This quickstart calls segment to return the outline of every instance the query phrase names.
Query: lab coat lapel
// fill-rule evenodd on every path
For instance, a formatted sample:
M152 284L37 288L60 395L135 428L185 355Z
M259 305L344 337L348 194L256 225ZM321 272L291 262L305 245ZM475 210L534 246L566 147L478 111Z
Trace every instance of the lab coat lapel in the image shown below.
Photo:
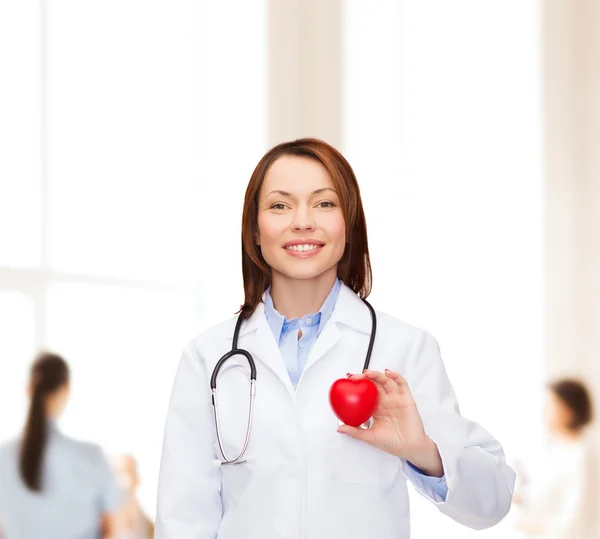
M263 363L272 370L287 388L289 392L293 395L294 391L291 381L280 350L270 327L264 315L258 322L258 326L251 343L250 348Z
M261 362L269 368L281 381L286 387L292 398L295 398L295 393L280 350L270 327L266 319L264 308L264 303L260 302L257 306L250 318L242 326L240 333L239 347L249 350L255 359ZM261 383L257 379L257 384Z
M356 294L355 292L346 285L342 284L332 315L322 332L317 339L313 348L310 353L305 366L304 371L306 371L321 359L337 345L342 336L341 326L346 326L362 333L370 334L371 326L370 314L368 308Z
M342 327L344 326L369 336L371 329L371 317L367 307L352 289L342 283L332 316L317 339L310 353L302 375L310 368L330 352L340 342L342 335ZM247 349L272 371L281 381L287 389L292 399L296 399L296 393L292 385L280 350L264 313L264 303L260 302L249 319L241 326L239 346Z

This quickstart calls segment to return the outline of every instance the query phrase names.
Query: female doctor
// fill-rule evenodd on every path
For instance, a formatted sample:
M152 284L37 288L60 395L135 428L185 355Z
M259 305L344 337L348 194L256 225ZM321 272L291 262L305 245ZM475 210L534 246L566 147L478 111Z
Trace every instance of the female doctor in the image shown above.
M212 327L190 342L183 352L175 378L166 421L158 491L156 539L369 539L408 539L410 532L407 480L440 511L473 530L496 525L509 511L515 478L499 442L477 424L461 416L436 343L430 334L379 311L370 367L361 373L373 328L369 307L363 302L372 288L365 218L357 182L349 163L336 149L317 139L303 139L275 146L259 162L247 187L242 218L242 264L245 294L238 343L232 342L238 316ZM340 425L329 405L329 390L334 380L347 376L368 378L376 384L380 399L370 429ZM211 380L217 361L234 347L250 353L256 365L255 397L250 407L249 361L245 355L234 355L222 364L216 376L219 441L211 396ZM235 458L244 450L250 411L252 423L243 458L233 464L218 464Z

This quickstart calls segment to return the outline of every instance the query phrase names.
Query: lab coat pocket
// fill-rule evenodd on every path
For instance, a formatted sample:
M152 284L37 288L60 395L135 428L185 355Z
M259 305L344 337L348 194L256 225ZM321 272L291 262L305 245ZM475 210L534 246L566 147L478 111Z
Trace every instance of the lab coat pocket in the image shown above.
M330 459L334 476L340 481L352 484L359 484L377 486L382 490L389 490L400 475L401 465L400 459L364 442L337 432L330 444Z

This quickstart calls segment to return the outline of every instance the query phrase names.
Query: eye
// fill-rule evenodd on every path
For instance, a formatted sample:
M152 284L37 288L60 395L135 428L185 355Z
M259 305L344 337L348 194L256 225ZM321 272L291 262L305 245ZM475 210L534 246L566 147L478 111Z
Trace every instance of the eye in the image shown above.
M285 205L282 203L276 203L272 205L270 209L283 210L285 209Z
M320 207L327 208L335 207L335 205L333 202L327 201L323 201L318 204Z

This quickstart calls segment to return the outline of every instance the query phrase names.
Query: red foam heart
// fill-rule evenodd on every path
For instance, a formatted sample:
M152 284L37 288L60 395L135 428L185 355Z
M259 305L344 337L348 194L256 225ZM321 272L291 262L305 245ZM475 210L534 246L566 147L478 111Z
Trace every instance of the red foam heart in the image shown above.
M335 381L330 388L329 397L330 406L337 418L345 424L357 427L367 421L373 415L377 408L379 396L376 385L370 380L364 378L354 380L350 378L343 378Z

